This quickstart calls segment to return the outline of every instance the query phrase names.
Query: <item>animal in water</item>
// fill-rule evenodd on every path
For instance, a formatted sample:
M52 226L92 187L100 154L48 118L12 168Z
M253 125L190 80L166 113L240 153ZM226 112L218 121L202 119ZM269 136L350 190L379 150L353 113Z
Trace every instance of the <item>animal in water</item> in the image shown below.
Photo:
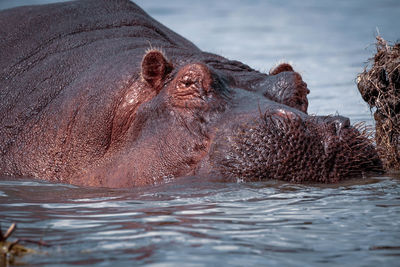
M307 114L309 89L299 73L289 64L280 64L268 73L261 73L240 62L202 51L192 43L156 21L135 4L126 0L87 0L36 6L17 7L0 12L0 171L0 175L31 177L57 182L88 186L111 187L133 187L154 184L184 176L217 177L225 181L257 181L267 179L278 179L291 182L331 183L382 170L382 164L370 139L359 129L351 125L348 118L340 116L311 116Z

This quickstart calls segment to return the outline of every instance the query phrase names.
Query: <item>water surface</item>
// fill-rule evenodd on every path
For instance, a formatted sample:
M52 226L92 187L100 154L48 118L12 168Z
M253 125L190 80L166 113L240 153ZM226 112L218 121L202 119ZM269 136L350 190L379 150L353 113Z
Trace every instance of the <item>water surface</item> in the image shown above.
M47 254L26 256L22 261L41 266L57 266L61 264L82 265L104 265L147 264L157 266L203 265L212 266L219 264L238 266L259 265L278 266L335 264L354 266L397 266L400 258L399 225L400 211L399 182L398 178L381 177L334 186L306 186L271 182L236 184L200 182L194 177L179 182L147 188L127 190L92 189L28 181L2 181L0 195L0 216L2 223L14 221L18 223L19 228L16 236L34 239L42 239L51 244L51 248L41 248Z
M206 182L193 177L163 185L127 190L86 188L27 180L0 179L0 222L4 228L14 221L18 224L16 237L47 241L52 246L38 249L45 254L26 256L20 260L33 266L61 266L65 265L96 266L125 266L145 264L152 266L214 266L221 265L311 266L333 265L364 266L400 266L400 186L398 174L354 180L337 185L297 185L271 181L242 184ZM266 1L253 0L241 1L188 1L184 0L156 1L141 0L136 2L158 20L189 39L204 50L239 60L261 71L267 71L278 62L289 60L303 76L311 91L309 112L321 115L338 113L350 117L353 122L364 121L369 125L373 124L371 113L357 92L354 78L362 70L365 62L374 52L373 42L378 29L381 35L388 40L397 40L400 36L400 2L395 0L333 1L308 0ZM21 1L1 0L0 9L23 4L57 2L49 0Z

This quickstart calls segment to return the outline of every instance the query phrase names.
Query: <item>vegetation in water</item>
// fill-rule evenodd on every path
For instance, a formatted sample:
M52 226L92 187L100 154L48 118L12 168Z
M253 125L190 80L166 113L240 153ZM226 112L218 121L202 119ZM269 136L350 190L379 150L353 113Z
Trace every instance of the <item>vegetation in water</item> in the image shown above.
M400 170L400 42L391 45L381 37L377 36L377 41L376 45L377 51L374 57L370 60L371 66L366 68L358 77L358 88L363 98L371 108L375 108L374 118L376 122L376 141L378 152L386 170L390 171L395 170Z
M21 257L27 254L35 254L39 253L35 250L21 245L22 242L29 243L33 243L42 246L47 246L49 245L42 241L36 241L28 239L17 239L11 242L7 241L15 231L17 227L14 222L3 235L0 225L0 267L12 265L17 264L16 260Z

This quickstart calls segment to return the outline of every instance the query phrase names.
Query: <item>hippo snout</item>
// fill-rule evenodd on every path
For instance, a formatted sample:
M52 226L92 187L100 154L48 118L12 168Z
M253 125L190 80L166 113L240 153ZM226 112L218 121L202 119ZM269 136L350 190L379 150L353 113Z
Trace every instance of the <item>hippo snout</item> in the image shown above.
M272 110L268 110L259 118L246 123L241 122L234 126L232 131L225 130L217 142L225 145L218 144L213 151L213 158L214 166L226 176L234 177L240 180L249 180L278 179L293 182L335 182L362 174L368 171L381 170L381 163L371 141L354 127L351 126L349 118L341 116L309 116L280 108Z

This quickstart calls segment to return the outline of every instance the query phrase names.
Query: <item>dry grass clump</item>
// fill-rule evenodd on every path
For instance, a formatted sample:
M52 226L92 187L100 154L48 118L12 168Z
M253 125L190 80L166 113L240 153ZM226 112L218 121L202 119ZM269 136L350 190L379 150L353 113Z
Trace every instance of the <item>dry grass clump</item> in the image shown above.
M358 88L364 100L369 104L370 108L376 108L374 115L376 123L376 141L378 152L386 170L400 170L400 43L391 45L378 35L376 45L377 51L374 57L370 61L371 65L368 71L368 67L358 77Z
M50 246L41 240L38 241L22 238L16 240L12 242L7 241L9 237L13 234L17 227L14 222L3 235L0 224L0 265L1 267L5 266L19 265L20 263L16 261L16 259L23 256L27 254L34 254L39 252L31 249L19 244L23 242L28 243L32 243L36 244L40 246Z

